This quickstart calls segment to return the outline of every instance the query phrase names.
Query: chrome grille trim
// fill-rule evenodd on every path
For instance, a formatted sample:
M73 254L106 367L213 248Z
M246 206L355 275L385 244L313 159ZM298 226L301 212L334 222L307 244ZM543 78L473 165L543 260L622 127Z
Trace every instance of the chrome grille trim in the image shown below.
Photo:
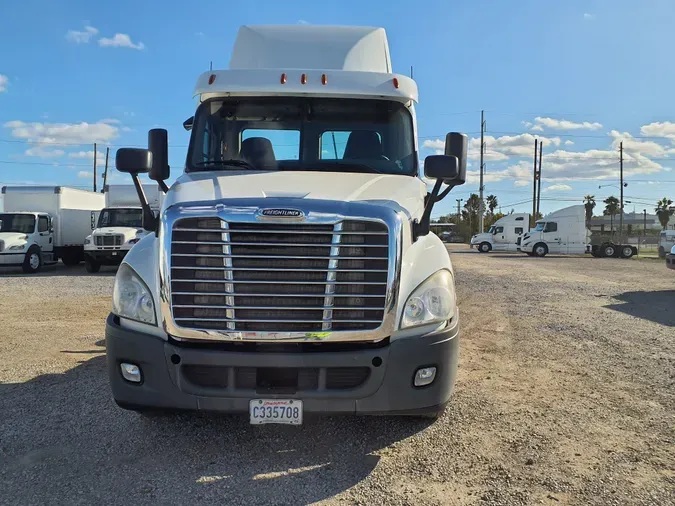
M280 218L259 220L260 199L229 199L227 207L219 201L184 203L171 206L161 214L160 238L159 309L163 328L173 338L179 340L226 341L379 341L389 336L395 328L395 315L400 273L402 226L409 220L402 210L362 203L294 199L266 198L263 207L298 208L305 213L306 219L300 223ZM298 237L298 244L310 244L322 256L302 254L281 254L286 246L302 247L281 239L271 247L261 245L275 240L246 241L241 235L242 242L256 242L253 246L239 246L235 232L242 234L304 234L307 238ZM209 233L208 242L218 243L209 245L199 241L192 241L204 246L198 254L195 245L176 245L179 251L172 251L172 231ZM337 223L354 221L373 222L385 225L388 232L355 229L336 230ZM363 252L351 248L362 248L359 240L376 247L386 248L386 256L348 256ZM306 331L288 324L283 331L272 331L274 322L291 323L311 322L318 325L317 331ZM220 219L221 229L212 221L198 228L175 223L185 218ZM187 304L197 296L214 298L196 304L203 312L180 309L181 302ZM176 280L172 279L172 262L177 266L217 267L203 270L183 276L190 269L175 269ZM236 324L248 321L262 323L259 330L241 330ZM207 328L190 326L194 320L223 322ZM283 320L291 307L302 307L303 311L294 318ZM298 286L299 293L287 293L273 288L287 285ZM366 269L368 260L383 261L382 268ZM263 306L271 314L257 315L248 310ZM383 245L375 245L374 236L388 236ZM172 301L173 296L186 296L176 301L177 314L173 314ZM374 324L364 329L355 328L354 322ZM253 254L257 245L271 254ZM330 243L315 236L320 234L331 236ZM373 281L386 273L386 282ZM266 271L274 274L267 279L260 274ZM307 300L307 308L293 302ZM306 269L296 260L308 260ZM277 230L260 230L269 224ZM332 318L324 317L326 309L332 312ZM293 281L292 273L304 276ZM290 272L287 282L281 272ZM313 287L323 286L319 295ZM325 275L325 281L317 279L318 274ZM184 235L176 240L192 239ZM285 304L275 304L271 297ZM172 293L172 282L177 283ZM292 253L304 253L297 249ZM330 293L329 287L338 293Z

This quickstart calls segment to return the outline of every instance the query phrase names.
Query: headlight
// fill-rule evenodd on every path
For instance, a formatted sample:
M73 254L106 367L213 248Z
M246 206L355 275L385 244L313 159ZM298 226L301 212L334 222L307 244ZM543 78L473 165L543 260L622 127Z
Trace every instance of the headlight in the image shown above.
M86 237L84 241L84 245L92 244L91 243L91 236L87 236L89 237Z
M25 248L27 243L23 242L25 243L17 244L13 245L7 248L9 250L17 251L21 251Z
M133 238L128 241L129 244L133 245L139 242L140 240L140 238Z
M118 270L115 280L113 292L113 313L119 316L144 323L156 325L156 321L154 305L151 293L145 284L130 266L126 264L122 264Z
M401 328L405 328L432 323L439 323L451 319L454 315L456 307L456 298L454 290L454 284L451 273L446 270L441 270L429 277L415 289L406 302L401 321Z

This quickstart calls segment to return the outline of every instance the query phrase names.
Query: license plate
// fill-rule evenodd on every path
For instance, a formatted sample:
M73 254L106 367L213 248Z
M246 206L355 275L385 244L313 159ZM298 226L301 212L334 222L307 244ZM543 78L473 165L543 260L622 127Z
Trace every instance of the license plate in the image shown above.
M262 399L255 399L250 401L249 406L250 423L255 425L272 423L273 424L280 424L301 425L303 413L302 401L298 400Z

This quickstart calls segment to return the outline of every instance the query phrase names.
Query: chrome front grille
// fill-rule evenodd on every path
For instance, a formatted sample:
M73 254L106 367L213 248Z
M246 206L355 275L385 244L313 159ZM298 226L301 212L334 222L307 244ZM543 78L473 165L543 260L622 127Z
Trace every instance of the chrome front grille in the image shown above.
M120 246L123 241L123 236L119 234L114 235L95 235L95 246Z
M389 237L387 225L379 221L345 220L332 224L234 223L215 218L179 218L172 226L170 266L171 308L174 322L180 327L228 332L297 332L318 333L322 332L372 330L380 327L384 318L389 267Z

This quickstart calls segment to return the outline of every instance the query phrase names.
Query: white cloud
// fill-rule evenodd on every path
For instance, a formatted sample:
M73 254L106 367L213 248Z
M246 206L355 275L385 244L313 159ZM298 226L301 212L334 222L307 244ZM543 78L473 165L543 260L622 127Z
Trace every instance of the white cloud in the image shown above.
M525 133L513 136L506 136L496 137L488 135L483 137L486 145L486 150L483 157L485 162L494 161L505 161L512 157L528 157L533 155L535 138L539 140L546 148L552 146L558 146L562 143L560 137L553 137L549 138L545 137L535 136L529 133ZM468 145L468 158L476 160L480 160L480 147L481 143L480 138L470 138ZM437 154L443 154L445 145L444 140L440 139L425 140L422 146L425 148L434 149Z
M617 151L621 142L623 142L624 159L628 156L664 157L668 155L666 148L655 142L650 140L642 140L632 137L629 133L612 130L609 135L613 138L612 147Z
M93 150L89 151L85 151L71 152L67 154L69 158L85 160L89 162L93 165L94 155L94 151ZM96 153L96 159L97 165L103 167L105 164L105 147L101 146ZM109 156L109 165L114 164L114 156Z
M4 127L10 129L13 137L35 143L56 145L63 144L88 144L96 142L105 143L117 138L119 134L119 128L115 125L99 121L95 123L46 123L36 122L28 123L17 120L5 122Z
M532 123L528 121L521 121L521 124L527 128L530 128L532 125Z
M9 79L6 75L0 74L0 93L7 91L7 88L9 83Z
M665 122L654 122L647 125L641 126L640 131L641 135L645 136L654 137L662 137L667 138L674 142L675 142L675 123L667 121Z
M78 178L84 178L88 179L93 178L93 173L88 171L79 171L77 175Z
M67 32L65 38L69 41L78 44L84 44L89 43L90 39L94 36L98 34L98 29L91 26L85 26L84 31L70 30Z
M584 20L589 21L594 20L596 16L594 14L588 13L584 13L583 16Z
M573 145L574 143L574 142L570 140L567 140L563 143L568 146L570 145Z
M580 129L591 130L597 130L603 127L603 125L597 122L591 122L585 121L580 123L567 120L557 119L546 117L536 117L534 121L535 125L530 129L533 131L541 131L545 128L557 130L576 130Z
M572 187L566 184L554 184L543 189L542 192L557 191L571 191Z
M525 180L517 180L514 182L514 186L519 187L524 187L529 186L530 182L531 181Z
M27 156L30 156L44 158L54 158L62 156L66 153L60 149L55 149L41 145L36 145L29 148L23 153Z
M136 43L138 44L133 43L129 35L121 33L117 33L111 38L101 38L97 41L101 47L121 47L134 49L138 50L142 50L146 47L142 42Z

